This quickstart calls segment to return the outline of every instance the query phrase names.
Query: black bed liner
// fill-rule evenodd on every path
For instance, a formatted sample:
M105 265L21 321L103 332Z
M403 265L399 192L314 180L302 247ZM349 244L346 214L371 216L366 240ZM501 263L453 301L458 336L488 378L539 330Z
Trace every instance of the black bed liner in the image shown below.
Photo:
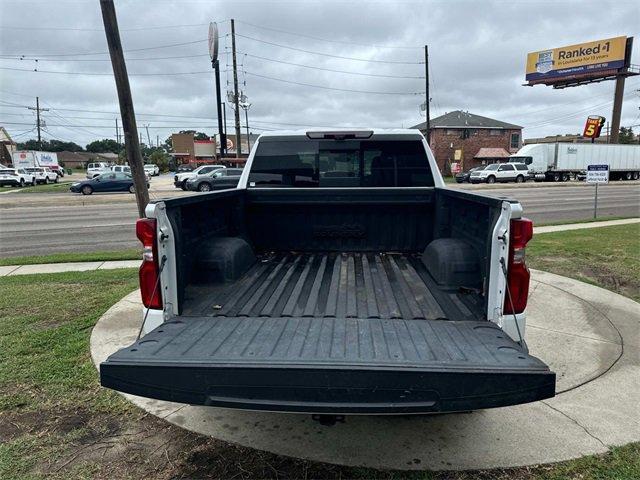
M262 317L311 317L322 318L337 317L379 319L481 320L484 303L480 295L469 290L447 289L436 285L418 255L358 253L321 253L311 254L290 252L264 255L239 281L230 284L192 285L187 287L183 315L239 317L249 316Z
M522 403L550 397L554 394L555 376L544 363L526 353L496 326L486 321L466 321L289 317L253 317L231 318L221 316L172 320L162 325L131 346L114 353L100 368L102 385L128 393L177 402L263 410L322 413L419 413L478 409Z

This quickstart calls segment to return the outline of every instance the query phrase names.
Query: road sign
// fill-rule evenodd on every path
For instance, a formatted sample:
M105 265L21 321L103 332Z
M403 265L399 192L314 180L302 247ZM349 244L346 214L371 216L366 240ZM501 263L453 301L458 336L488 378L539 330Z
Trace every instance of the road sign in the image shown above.
M607 184L609 180L609 165L587 165L587 173L586 182L594 184Z
M211 60L213 62L217 61L218 57L218 30L216 22L211 22L209 26L208 43Z

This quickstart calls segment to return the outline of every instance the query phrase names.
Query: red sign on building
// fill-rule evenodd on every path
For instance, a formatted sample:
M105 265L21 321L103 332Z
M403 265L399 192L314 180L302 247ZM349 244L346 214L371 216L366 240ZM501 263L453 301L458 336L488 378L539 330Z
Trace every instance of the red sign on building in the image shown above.
M594 139L599 137L603 126L604 126L606 119L601 116L588 116L583 133L583 137L590 138Z

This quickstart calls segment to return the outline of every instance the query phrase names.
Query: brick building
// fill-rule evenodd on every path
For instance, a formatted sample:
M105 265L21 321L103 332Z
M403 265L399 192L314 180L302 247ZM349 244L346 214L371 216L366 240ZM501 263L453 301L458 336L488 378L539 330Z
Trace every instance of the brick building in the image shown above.
M515 153L522 145L522 127L501 121L457 110L432 119L430 123L431 130L430 145L442 174L451 174L451 163L456 162L461 163L464 170L477 166L498 161L501 157L491 158L487 157L484 149L489 149L493 152L498 151L492 149L502 149L509 153ZM413 126L426 135L426 122Z

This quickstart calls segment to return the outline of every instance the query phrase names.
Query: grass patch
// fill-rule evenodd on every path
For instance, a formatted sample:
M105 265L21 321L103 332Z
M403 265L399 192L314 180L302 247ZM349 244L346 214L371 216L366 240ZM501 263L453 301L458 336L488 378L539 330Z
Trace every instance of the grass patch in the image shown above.
M72 181L62 181L58 183L42 184L23 188L18 190L17 193L55 193L68 192Z
M137 249L128 249L119 251L111 251L78 253L74 252L49 254L49 255L0 258L0 266L13 265L26 265L73 262L111 261L112 260L136 260L141 258L141 250Z
M640 223L539 234L535 235L527 247L527 263L530 267L566 276L602 287L640 301Z
M630 219L639 217L631 215L632 216L606 216L595 218L590 218L579 220L558 221L552 222L547 222L535 223L535 227L546 226L567 225L579 223L590 223L607 221L620 220Z

